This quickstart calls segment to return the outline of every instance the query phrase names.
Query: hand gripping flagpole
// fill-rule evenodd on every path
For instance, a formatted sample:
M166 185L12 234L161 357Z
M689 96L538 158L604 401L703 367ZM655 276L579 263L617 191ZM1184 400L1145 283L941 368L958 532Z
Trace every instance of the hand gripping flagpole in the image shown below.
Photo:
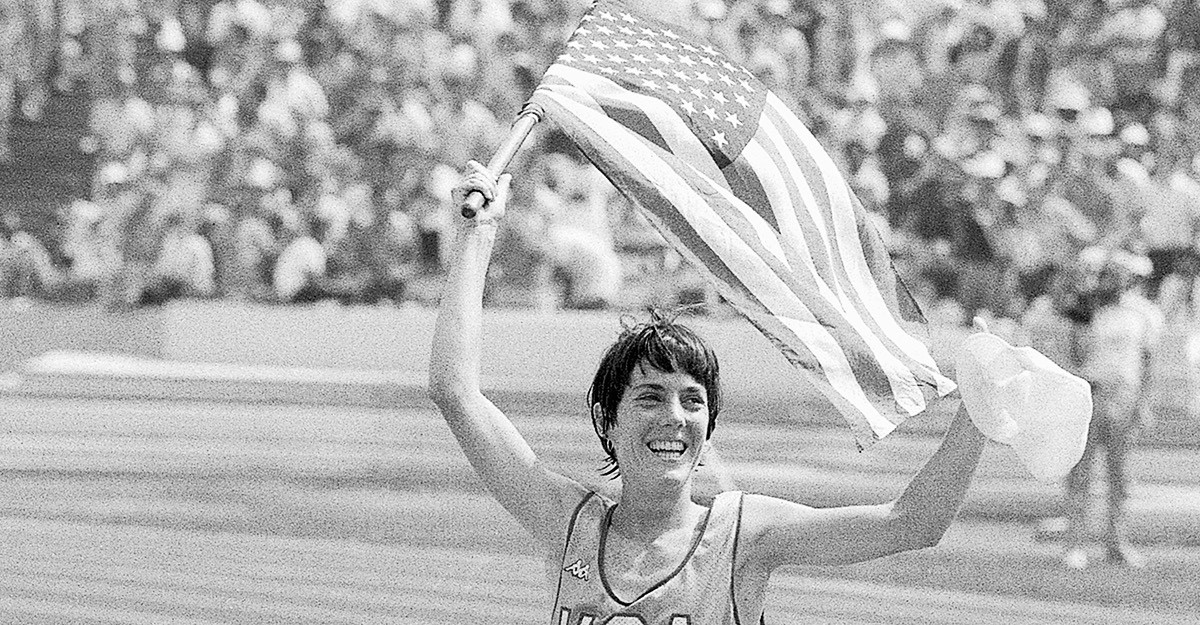
M530 102L525 104L520 113L513 123L508 137L491 158L487 166L489 173L494 177L498 179L515 155L532 129L541 119L544 114L543 109L538 105ZM480 191L472 191L466 197L461 207L462 216L469 219L474 217L483 205L485 199Z

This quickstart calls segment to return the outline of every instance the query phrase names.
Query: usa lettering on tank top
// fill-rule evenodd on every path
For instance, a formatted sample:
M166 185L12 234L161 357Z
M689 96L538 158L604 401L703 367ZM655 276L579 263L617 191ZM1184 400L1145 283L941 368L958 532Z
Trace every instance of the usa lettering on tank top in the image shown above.
M588 493L572 515L561 565L551 625L737 625L734 613L732 576L742 497L741 492L728 492L717 496L703 522L703 528L694 539L689 552L675 570L640 596L628 603L616 597L605 580L601 564L601 556L609 525L608 520L615 503L595 493Z

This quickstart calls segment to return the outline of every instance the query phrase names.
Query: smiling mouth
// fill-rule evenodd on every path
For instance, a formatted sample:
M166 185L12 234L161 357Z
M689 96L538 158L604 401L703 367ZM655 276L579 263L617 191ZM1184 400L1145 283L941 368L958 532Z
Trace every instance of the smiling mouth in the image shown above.
M674 460L680 458L686 450L687 446L684 442L675 440L658 440L647 443L647 448L656 456L660 458Z

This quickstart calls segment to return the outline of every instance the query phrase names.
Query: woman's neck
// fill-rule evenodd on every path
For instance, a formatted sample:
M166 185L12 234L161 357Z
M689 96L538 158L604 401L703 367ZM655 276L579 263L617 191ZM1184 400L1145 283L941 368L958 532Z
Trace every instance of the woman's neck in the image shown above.
M630 489L629 485L624 485L618 506L613 513L612 528L626 537L643 539L649 541L666 532L677 529L695 526L705 509L692 501L689 486L669 491Z

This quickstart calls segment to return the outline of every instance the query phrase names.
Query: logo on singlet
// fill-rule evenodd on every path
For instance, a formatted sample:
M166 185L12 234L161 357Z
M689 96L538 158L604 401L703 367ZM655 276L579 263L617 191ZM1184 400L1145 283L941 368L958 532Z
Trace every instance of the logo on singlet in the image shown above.
M563 568L563 570L579 580L587 581L589 578L590 570L590 566L584 563L582 559L577 559L575 562Z

